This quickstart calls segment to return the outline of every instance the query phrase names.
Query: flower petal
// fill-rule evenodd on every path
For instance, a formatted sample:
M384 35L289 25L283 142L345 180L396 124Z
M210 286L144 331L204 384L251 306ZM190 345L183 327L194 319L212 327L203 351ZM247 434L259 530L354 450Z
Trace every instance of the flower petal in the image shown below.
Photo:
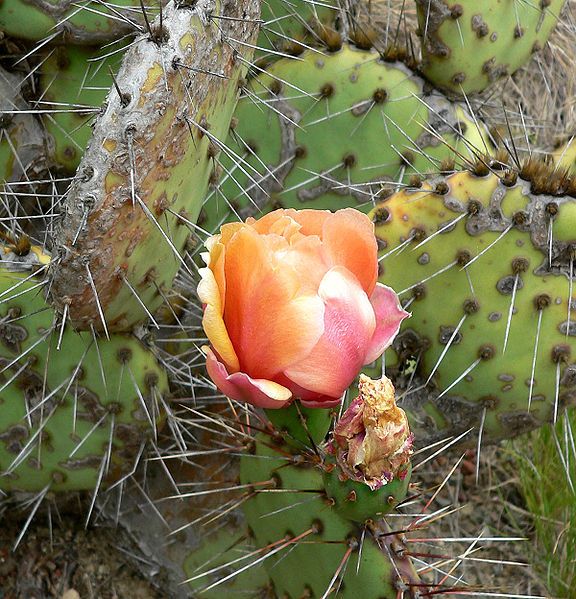
M314 236L322 237L324 225L325 221L334 214L328 210L303 209L305 210L287 209L283 212L301 225L300 233L307 236L316 235Z
M267 236L258 234L252 229L247 227L236 233L227 246L225 259L226 299L224 318L229 335L240 361L240 370L255 378L272 379L290 365L303 359L317 343L324 330L324 303L315 293L304 295L299 272L278 260L276 254L267 244ZM271 241L275 247L275 236L271 236Z
M307 390L339 400L341 396L357 375L365 361L366 352L376 327L374 311L367 296L354 275L342 267L335 267L326 273L319 288L319 295L325 303L324 326L324 333L310 354L304 359L286 369L284 374L291 380Z
M377 359L390 345L397 334L404 319L411 316L401 307L397 294L389 287L378 283L370 299L372 305L376 316L376 329L370 343L365 361L366 364L370 363Z
M330 266L343 266L356 276L365 292L370 296L376 283L378 273L377 244L372 221L364 214L352 208L347 208L330 215L325 221L323 227L322 239L328 262Z
M220 291L213 273L209 268L203 268L198 270L202 278L197 288L198 295L201 301L205 305L202 322L204 330L211 344L231 371L235 372L239 370L239 361L228 333L223 317L223 307L221 301Z
M210 348L204 347L207 358L206 366L209 376L223 394L232 399L249 403L262 408L280 408L290 401L292 394L290 390L272 381L260 379L253 379L246 374L241 372L229 374L226 369L225 365L221 362Z

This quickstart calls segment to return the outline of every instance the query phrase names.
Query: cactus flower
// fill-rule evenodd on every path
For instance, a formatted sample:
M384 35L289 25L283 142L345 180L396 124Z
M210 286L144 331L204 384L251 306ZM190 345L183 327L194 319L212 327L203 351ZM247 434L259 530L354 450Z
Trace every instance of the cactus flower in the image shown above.
M335 425L331 450L336 455L336 459L341 471L341 478L365 483L375 491L398 477L401 481L407 474L413 439L405 412L396 405L394 388L390 380L385 377L379 380L373 380L362 374L359 383L359 394Z
M230 398L266 408L280 408L297 398L307 407L327 407L336 405L363 365L374 361L390 344L407 314L401 307L393 290L377 282L377 247L372 223L367 216L353 209L344 209L333 213L329 211L280 209L257 220L227 224L206 242L207 252L202 255L208 267L200 269L199 297L204 305L203 326L211 346L205 348L208 374L219 389Z

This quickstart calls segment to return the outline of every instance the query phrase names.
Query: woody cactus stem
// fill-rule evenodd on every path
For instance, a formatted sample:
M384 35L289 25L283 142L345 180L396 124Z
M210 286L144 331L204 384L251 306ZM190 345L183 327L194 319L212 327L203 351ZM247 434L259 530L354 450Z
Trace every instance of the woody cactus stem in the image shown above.
M64 214L55 234L54 265L50 273L52 299L78 329L126 330L153 314L163 301L163 288L169 287L181 263L189 231L185 223L195 222L210 178L215 169L220 143L228 129L237 98L239 81L245 72L257 32L259 1L201 0L197 2L170 2L144 35L140 37L127 53L79 168L78 176L67 193Z

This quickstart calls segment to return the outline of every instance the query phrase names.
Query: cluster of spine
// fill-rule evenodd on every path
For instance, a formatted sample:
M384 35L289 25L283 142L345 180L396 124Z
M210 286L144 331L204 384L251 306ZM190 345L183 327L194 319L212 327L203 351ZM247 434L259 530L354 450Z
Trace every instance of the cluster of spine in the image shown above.
M371 211L381 249L381 280L394 287L412 314L386 356L386 370L404 392L403 407L411 413L419 442L425 444L450 435L472 431L487 441L513 437L557 418L564 407L576 401L575 327L573 282L574 276L576 181L568 172L545 162L528 161L519 169L502 158L480 160L469 170L435 177L393 195Z

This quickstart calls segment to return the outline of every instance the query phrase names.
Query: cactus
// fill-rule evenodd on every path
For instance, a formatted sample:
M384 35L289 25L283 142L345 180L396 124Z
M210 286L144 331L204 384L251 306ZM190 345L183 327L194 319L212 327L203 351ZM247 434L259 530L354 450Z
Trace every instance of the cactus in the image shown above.
M437 87L458 94L468 94L482 91L505 75L510 75L528 61L531 55L545 44L560 15L564 0L544 0L537 2L519 2L515 0L476 2L472 0L464 0L454 3L443 0L417 0L419 31L422 40L422 71L425 77Z
M410 592L413 585L423 587L408 558L402 558L397 550L390 550L394 542L402 543L390 530L382 515L392 510L406 495L408 483L395 479L376 490L348 478L329 457L333 452L332 442L324 444L325 425L330 423L331 416L325 409L315 416L309 429L307 422L310 412L302 414L301 409L294 405L282 411L281 422L271 426L269 431L255 435L254 452L241 458L240 479L243 484L253 485L255 495L243 504L243 511L257 547L268 550L265 566L278 597L324 596L333 588L340 588L339 597L357 597L360 589L364 597L395 598L399 588L407 591L406 597L416 597ZM381 389L378 383L364 378L360 401L366 401L363 389ZM358 431L345 416L339 421L347 431ZM346 568L352 558L358 566ZM277 421L278 416L274 410L272 421ZM338 437L338 424L332 433ZM404 486L401 490L397 488L398 481ZM361 437L371 434L362 430Z
M93 0L80 4L70 0L11 0L0 4L0 28L8 35L33 41L52 40L62 36L68 43L93 45L115 40L143 29L145 20L139 0L116 0L113 4ZM150 9L157 10L157 4L151 3Z
M213 230L226 219L244 217L277 207L336 209L352 204L366 211L372 206L383 181L407 181L411 174L436 171L444 158L457 155L470 158L478 148L490 148L484 131L461 106L450 104L442 95L424 93L424 82L400 62L386 62L377 53L344 45L339 51L322 55L315 51L306 51L297 60L283 59L272 65L266 73L252 80L236 111L234 127L227 142L234 158L222 158L223 172L221 183L206 199L201 224L206 230Z
M202 4L193 9L171 3L164 9L162 19L152 26L150 37L143 36L128 50L117 78L117 89L110 92L105 110L97 121L92 139L66 198L66 209L54 238L56 258L51 273L51 297L77 328L124 331L148 318L163 302L164 290L170 287L180 265L188 235L187 223L194 223L220 147L220 140L227 130L237 98L238 84L250 52L236 46L227 39L251 41L257 27L249 19L256 16L257 2L253 1L245 7L218 2L211 12ZM218 24L215 17L222 9L224 18Z
M283 53L297 51L303 49L300 43L307 45L316 43L320 40L319 31L324 27L331 27L339 15L340 8L338 0L329 0L321 2L314 0L299 0L295 2L291 0L263 0L261 10L261 18L263 22L258 40L259 47L265 49L272 49Z
M412 314L385 357L386 370L403 392L401 405L409 412L418 441L423 444L474 429L473 435L491 441L512 437L555 419L563 407L576 401L575 327L573 290L575 233L575 180L565 171L530 159L519 171L500 158L492 161L481 160L470 170L436 178L396 194L377 206L372 213L381 249L381 280L394 287Z
M103 103L113 83L113 77L110 70L116 71L121 60L127 42L122 42L111 48L107 47L105 57L99 58L103 51L92 47L72 46L59 46L50 50L40 69L39 94L46 113L43 118L48 140L50 158L55 165L69 174L75 173L92 133L89 125L100 111Z
M0 490L39 491L95 490L101 482L113 480L132 470L135 459L163 421L162 397L167 394L167 378L152 353L135 338L127 335L113 335L110 340L101 340L87 333L79 334L70 329L62 330L56 323L55 315L38 291L44 285L29 274L3 269L0 273L0 320L2 397L0 401ZM17 270L47 263L47 257L35 247L21 257ZM4 250L3 262L14 268L14 254Z
M3 183L26 181L35 179L43 174L47 166L43 132L39 122L30 114L25 114L29 107L23 96L26 92L25 77L18 73L11 73L0 67L0 105L2 136L0 140L0 168L1 178Z

